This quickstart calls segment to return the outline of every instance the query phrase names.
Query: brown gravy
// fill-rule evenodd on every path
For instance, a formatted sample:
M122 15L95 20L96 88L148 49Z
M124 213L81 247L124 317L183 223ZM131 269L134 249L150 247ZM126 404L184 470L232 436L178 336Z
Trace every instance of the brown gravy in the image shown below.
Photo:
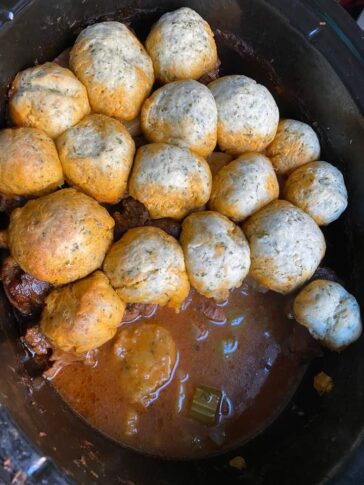
M125 325L138 325L143 321L157 323L169 329L177 345L178 359L173 376L169 383L161 389L156 398L147 409L131 408L126 401L118 376L120 363L115 358L112 351L113 341L106 344L99 350L97 367L91 368L77 362L65 368L53 379L52 384L67 403L91 425L115 440L147 453L180 458L206 455L225 449L249 439L267 426L277 415L288 401L303 375L313 343L305 329L286 317L285 312L289 298L271 292L261 293L246 284L234 291L223 308L226 318L225 322L213 322L201 312L201 306L207 301L194 292L188 306L178 315L168 308L160 308L149 318ZM209 386L223 390L223 398L218 423L213 427L204 425L187 417L194 388L199 385Z

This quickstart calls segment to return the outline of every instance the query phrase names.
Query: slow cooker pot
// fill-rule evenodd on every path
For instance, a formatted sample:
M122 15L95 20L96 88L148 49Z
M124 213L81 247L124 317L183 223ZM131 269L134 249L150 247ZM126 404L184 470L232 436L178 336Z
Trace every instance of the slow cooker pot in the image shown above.
M344 216L324 231L328 241L328 253L324 263L336 271L364 308L364 123L364 58L363 35L341 8L332 0L158 0L64 0L59 2L46 0L8 1L0 2L0 125L5 125L7 89L18 70L53 58L72 42L82 27L97 20L114 19L129 23L143 40L154 21L164 12L185 5L197 10L214 29L224 74L243 73L265 84L277 99L282 115L300 119L313 125L319 134L323 148L323 158L337 165L344 174L349 193L349 207ZM0 451L3 459L11 458L13 465L24 469L34 482L52 484L74 481L79 484L195 484L222 483L311 485L329 482L335 484L364 483L363 448L358 447L364 432L364 338L340 355L327 352L313 362L289 405L272 425L248 444L225 455L198 461L173 462L144 456L117 444L92 429L66 406L42 377L30 372L28 358L18 339L21 329L1 291L0 302L0 351L2 367L0 375ZM326 396L320 398L312 386L313 376L322 369L334 378L334 390ZM237 455L244 456L248 467L241 472L228 466L229 459Z

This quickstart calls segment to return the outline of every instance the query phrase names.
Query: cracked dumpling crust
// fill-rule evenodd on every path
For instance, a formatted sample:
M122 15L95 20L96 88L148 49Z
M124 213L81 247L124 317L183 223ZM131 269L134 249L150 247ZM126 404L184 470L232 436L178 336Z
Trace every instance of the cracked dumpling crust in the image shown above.
M285 198L306 212L320 225L327 225L339 218L346 208L348 203L348 197L343 175L337 168L327 162L321 161L316 161L304 165L294 170L288 178L285 185Z
M142 103L149 93L154 82L154 73L151 59L140 42L127 26L119 22L107 21L89 26L80 33L70 53L70 66L77 76L86 87L93 111L123 120L132 120L138 116Z
M113 244L105 259L103 268L111 283L122 300L128 303L144 303L157 304L162 306L166 305L178 311L183 302L188 295L190 288L186 272L183 251L179 244L174 238L158 228L149 226L131 229L124 234L120 240Z
M263 286L281 293L288 293L300 286L311 277L317 268L325 253L326 247L324 236L315 221L303 211L286 201L278 200L273 202L249 218L245 223L243 228L249 242L251 253L251 275Z
M222 77L212 82L208 86L214 96L218 111L217 140L221 150L236 156L249 151L261 152L274 139L279 121L279 111L274 99L267 88L248 77L241 75L231 75Z
M101 202L113 204L117 203L126 192L128 178L131 168L135 151L135 144L127 130L119 121L103 115L93 114L87 116L79 123L62 134L57 140L57 146L67 182Z
M86 89L70 70L62 67L55 63L47 62L47 63L32 67L18 73L13 81L9 94L9 110L10 116L15 125L36 128L45 131L51 138L55 138L67 129L79 122L90 110Z
M45 307L42 313L40 326L43 333L56 348L66 352L71 351L78 353L86 352L99 347L109 340L113 338L122 320L125 308L124 304L111 286L106 276L101 271L97 271L86 278L59 288L52 290L45 300Z
M157 391L171 378L177 357L177 352L176 345L170 332L165 328L156 324L146 323L138 323L124 326L120 331L116 339L113 347L116 358L120 361L121 367L120 381L130 403L135 404L140 404L146 407L155 399Z
M51 192L63 184L63 173L62 168L54 142L45 132L34 128L10 128L0 131L0 190L3 194L19 196L40 195Z
M207 87L196 81L191 80L187 81L177 81L163 86L154 92L144 103L141 114L141 125L145 136L150 142L161 143L167 143L189 149L204 157L210 154L216 146L217 134L217 110L215 100Z
M159 218L168 217L176 219L182 219L192 210L202 206L209 200L211 189L211 173L208 163L201 157L187 149L183 149L176 146L164 144L148 144L138 149L129 183L129 191L130 195L144 204L153 218Z
M294 301L294 314L296 321L307 327L313 337L321 341L321 343L332 350L341 350L359 338L362 330L362 326L359 306L354 296L350 294L339 284L335 282L324 280L315 280L302 289L296 297Z
M222 168L213 178L213 184L210 202L210 208L221 213L235 221L242 221L275 199L279 197L279 187L276 175L272 165L269 159L262 155L257 153L247 153L239 157Z
M56 285L68 283L83 277L100 267L113 238L114 221L107 211L91 198L73 189L64 189L28 202L23 207L16 209L11 213L8 235L10 252L21 268L38 279Z
M289 172L302 165L312 161L318 160L320 156L320 144L317 136L314 130L307 124L296 120L288 119L282 119L279 123L277 133L273 141L266 149L266 154L270 159L275 169L278 174L284 174Z
M248 243L242 230L227 218L219 213L210 211L192 213L183 222L181 238L181 243L185 256L187 272L192 286L201 294L209 298L214 298L220 302L229 297L229 290L239 287L248 273L250 265L250 251Z
M208 23L196 12L189 8L184 7L165 14L154 24L146 41L146 48L153 61L156 77L164 83L180 80L191 79L197 79L213 69L218 62L216 46L213 33Z

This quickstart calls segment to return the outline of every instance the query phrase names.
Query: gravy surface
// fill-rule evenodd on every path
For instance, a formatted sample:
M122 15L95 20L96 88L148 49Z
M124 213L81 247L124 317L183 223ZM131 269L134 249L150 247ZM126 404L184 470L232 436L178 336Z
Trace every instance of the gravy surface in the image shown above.
M202 456L226 449L236 444L246 441L263 429L274 419L291 397L303 374L314 344L307 331L284 314L290 299L272 292L262 293L245 283L242 287L232 292L229 300L222 308L226 316L226 321L213 321L204 314L207 300L192 291L183 311L178 314L168 308L158 308L153 315L125 325L138 325L142 322L152 322L168 328L175 340L178 353L177 362L171 379L156 395L154 401L146 408L131 407L125 398L123 389L119 381L120 365L113 352L113 340L99 349L97 366L93 368L77 363L66 367L52 380L52 384L66 402L91 425L115 440L147 453L178 458ZM188 417L191 401L195 389L199 384L220 389L224 394L216 426L207 426Z

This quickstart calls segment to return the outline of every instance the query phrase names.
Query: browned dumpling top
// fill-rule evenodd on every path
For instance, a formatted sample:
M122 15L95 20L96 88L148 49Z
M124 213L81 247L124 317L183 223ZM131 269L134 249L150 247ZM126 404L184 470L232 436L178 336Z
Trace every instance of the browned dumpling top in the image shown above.
M56 285L64 284L82 278L100 267L113 238L114 221L107 211L91 198L73 189L63 189L52 194L27 202L24 207L16 209L12 212L9 227L9 246L12 255L24 271L28 272L40 280Z

